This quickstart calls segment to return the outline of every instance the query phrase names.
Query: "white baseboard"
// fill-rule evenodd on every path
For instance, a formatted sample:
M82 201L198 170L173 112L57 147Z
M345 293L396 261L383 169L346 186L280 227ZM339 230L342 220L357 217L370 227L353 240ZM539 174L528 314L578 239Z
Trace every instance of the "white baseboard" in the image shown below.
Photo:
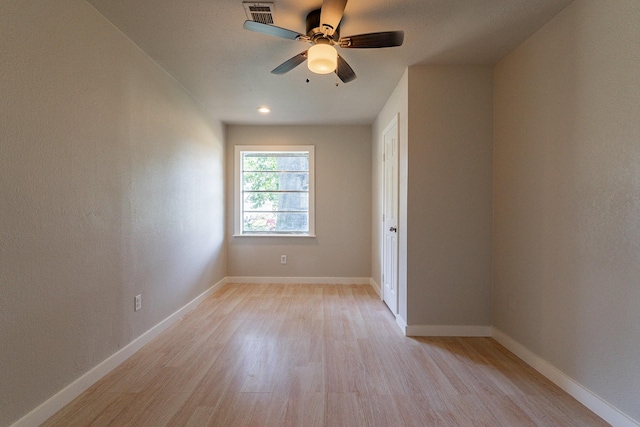
M347 285L354 284L361 285L370 284L371 278L367 277L245 277L238 276L234 277L227 277L226 283L266 284L342 284Z
M465 337L492 337L492 326L474 325L408 325L406 328L406 336L417 336L421 337L434 336Z
M369 280L369 284L380 298L382 300L383 297L381 292L381 288L372 277Z
M618 427L640 427L640 422L632 419L604 400L528 349L501 331L494 327L492 334L494 339L525 362L588 408L604 420L613 426Z
M408 336L407 331L407 326L406 321L399 315L401 314L397 314L396 317L396 323L400 328L402 332L405 336Z
M32 427L40 425L107 374L116 368L153 339L193 309L206 298L226 283L226 278L217 283L181 308L141 335L130 343L100 363L17 421L10 427Z

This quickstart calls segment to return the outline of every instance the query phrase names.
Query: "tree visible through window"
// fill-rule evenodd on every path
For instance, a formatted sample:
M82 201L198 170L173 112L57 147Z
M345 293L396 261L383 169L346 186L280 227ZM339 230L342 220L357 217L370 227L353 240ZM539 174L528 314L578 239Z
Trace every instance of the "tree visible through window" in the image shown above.
M278 148L268 147L236 147L237 165L239 169L239 202L235 205L240 208L240 234L312 234L313 202L313 147L284 147Z

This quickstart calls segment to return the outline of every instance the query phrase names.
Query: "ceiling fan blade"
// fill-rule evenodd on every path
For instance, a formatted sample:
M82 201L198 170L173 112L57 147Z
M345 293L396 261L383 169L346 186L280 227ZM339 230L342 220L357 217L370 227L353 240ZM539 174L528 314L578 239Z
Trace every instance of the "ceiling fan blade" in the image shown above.
M320 23L320 27L321 31L326 31L328 35L333 35L339 24L343 16L347 1L348 0L324 0L321 8Z
M380 32L356 35L340 38L338 43L341 48L382 48L400 46L403 44L404 36L404 31L390 31L388 32Z
M273 74L281 75L286 73L290 71L299 65L307 59L307 50L291 58L280 65L270 72Z
M296 40L300 37L304 37L303 35L297 32L283 28L275 26L249 20L246 20L243 25L244 29L269 35L293 40Z
M344 59L338 54L338 60L337 67L335 72L343 83L347 83L353 80L357 77L354 71Z

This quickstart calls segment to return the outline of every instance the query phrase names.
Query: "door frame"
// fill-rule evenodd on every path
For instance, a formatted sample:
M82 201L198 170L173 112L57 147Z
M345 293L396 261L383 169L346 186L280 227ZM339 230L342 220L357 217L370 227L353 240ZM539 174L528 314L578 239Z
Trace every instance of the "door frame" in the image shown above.
M399 200L399 181L400 175L399 171L400 159L400 131L399 127L400 123L399 117L399 113L395 113L382 133L382 150L383 154L382 171L382 213L381 236L382 249L381 260L381 271L382 275L381 292L380 297L384 302L385 296L385 274L388 274L385 261L386 251L386 220L385 216L387 199L386 201L387 184L386 169L387 164L386 153L386 142L385 138L395 125L396 152L394 173L395 172L395 203L396 210L395 214L396 218L396 229L399 230L399 213L400 209ZM399 315L399 267L400 263L399 256L399 231L396 231L395 248L396 259L395 260L395 312L392 310L394 316Z

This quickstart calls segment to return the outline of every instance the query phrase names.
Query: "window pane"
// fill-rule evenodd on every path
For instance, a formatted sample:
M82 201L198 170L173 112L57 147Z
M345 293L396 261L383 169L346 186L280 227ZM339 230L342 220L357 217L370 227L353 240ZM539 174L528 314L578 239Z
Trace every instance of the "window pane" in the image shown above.
M243 171L309 171L308 153L257 153L245 152L243 155Z
M312 210L314 204L313 195L314 189L310 187L313 181L314 151L313 146L289 146L291 151L287 151L287 147L247 147L246 151L236 147L236 158L239 162L239 186L236 200L238 212L236 233L297 234L313 234L314 228L312 221L314 217Z
M243 219L243 232L306 232L308 231L308 213L288 213L266 212L253 213L245 212Z
M304 191L308 190L309 180L308 172L302 172L298 171L294 172L279 172L256 171L252 172L243 172L243 191Z
M286 193L264 192L243 192L243 211L255 211L308 211L309 201L308 193Z
M279 190L284 191L307 191L309 186L309 175L306 171L304 172L297 172L279 173L278 176Z

